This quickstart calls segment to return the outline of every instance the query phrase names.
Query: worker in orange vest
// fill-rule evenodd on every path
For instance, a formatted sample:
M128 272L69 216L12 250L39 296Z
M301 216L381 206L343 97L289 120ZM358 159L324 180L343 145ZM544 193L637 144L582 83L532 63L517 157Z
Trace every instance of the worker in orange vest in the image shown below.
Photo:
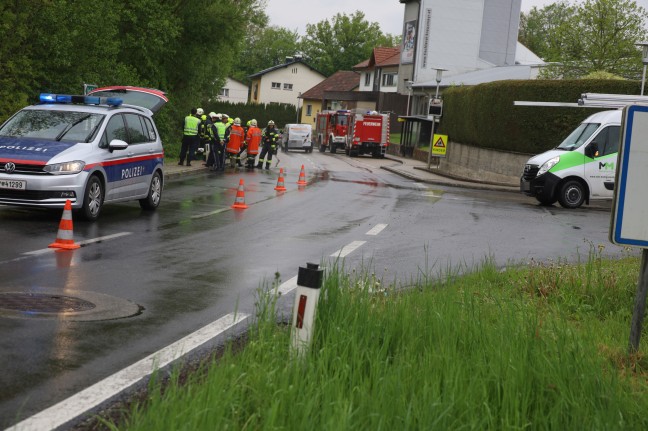
M259 147L262 137L262 133L261 129L257 127L257 119L252 119L249 123L249 127L246 135L247 151L247 156L246 167L249 169L254 169L255 165L255 161L256 157L259 152Z
M241 120L237 116L234 121L230 129L229 140L226 149L227 155L230 160L230 166L233 167L238 166L242 166L240 159L240 151L245 142L244 130L241 124Z

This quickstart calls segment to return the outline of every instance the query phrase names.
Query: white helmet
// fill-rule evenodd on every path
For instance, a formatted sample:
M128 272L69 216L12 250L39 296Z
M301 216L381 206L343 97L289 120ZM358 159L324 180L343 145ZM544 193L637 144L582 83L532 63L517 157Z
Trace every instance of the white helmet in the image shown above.
M256 127L257 125L257 121L256 119L252 119L250 122L250 126Z
M271 125L275 125L275 122L272 120L271 119L268 123L269 127Z
M239 119L238 117L234 119L234 124L236 125L240 125L241 123L240 117Z
M197 115L203 115L204 113L203 109L201 108L197 108Z
M217 114L213 112L211 112L208 114L210 118L217 118Z
M222 115L221 113L217 113L215 116L216 118L221 119L222 119Z

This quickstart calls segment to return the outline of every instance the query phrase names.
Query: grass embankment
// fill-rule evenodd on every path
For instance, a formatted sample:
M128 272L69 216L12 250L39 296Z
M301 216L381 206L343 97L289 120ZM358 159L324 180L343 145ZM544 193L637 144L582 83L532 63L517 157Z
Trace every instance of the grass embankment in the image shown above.
M334 268L326 278L320 300L313 344L310 352L303 360L291 356L289 327L275 325L272 300L261 301L258 321L243 352L228 354L189 384L166 386L163 392L154 384L145 405L134 408L118 429L231 430L283 429L288 430L454 430L461 429L648 430L648 398L643 351L627 356L628 336L640 261L634 256L607 262L594 251L587 261L577 264L530 265L501 271L488 261L476 272L463 276L444 276L442 281L428 281L406 291L391 290L373 275L346 274L343 268Z

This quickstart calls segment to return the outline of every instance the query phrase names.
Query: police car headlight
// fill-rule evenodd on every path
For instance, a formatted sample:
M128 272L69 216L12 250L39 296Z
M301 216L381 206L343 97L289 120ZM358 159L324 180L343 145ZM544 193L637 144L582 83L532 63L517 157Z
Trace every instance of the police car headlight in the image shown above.
M55 164L47 165L44 167L44 171L51 174L57 175L61 175L76 174L80 172L84 169L85 165L84 161L70 161L72 162L67 162Z
M550 159L543 164L540 168L537 174L537 176L538 176L542 175L548 171L559 162L560 158L561 157L557 156L555 157Z

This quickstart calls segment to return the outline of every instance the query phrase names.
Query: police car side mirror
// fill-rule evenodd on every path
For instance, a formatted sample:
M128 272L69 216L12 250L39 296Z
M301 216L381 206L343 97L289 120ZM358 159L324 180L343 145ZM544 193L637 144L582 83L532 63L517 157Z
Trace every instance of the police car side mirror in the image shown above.
M122 140L117 139L113 139L109 144L108 148L110 152L112 152L116 150L124 150L128 147L128 143Z

